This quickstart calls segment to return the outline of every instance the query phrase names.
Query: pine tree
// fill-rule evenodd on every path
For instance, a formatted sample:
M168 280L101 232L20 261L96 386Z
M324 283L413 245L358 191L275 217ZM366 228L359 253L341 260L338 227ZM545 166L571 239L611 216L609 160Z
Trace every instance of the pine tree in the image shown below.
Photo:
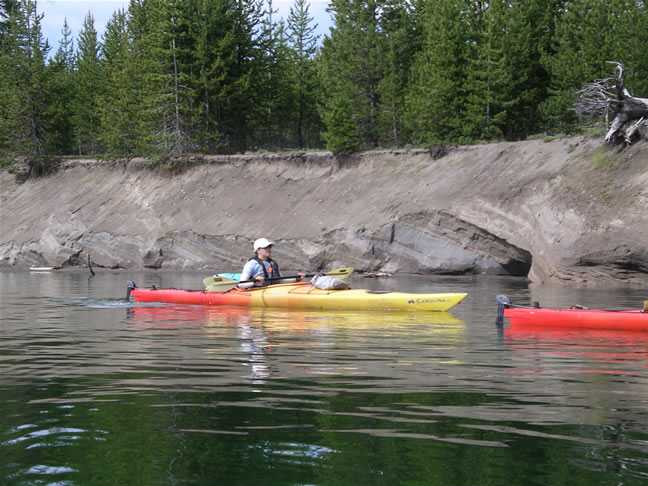
M131 92L137 96L133 101L138 105L138 118L132 131L135 135L135 153L145 153L157 157L184 152L193 149L188 123L187 107L190 103L189 92L182 80L182 62L179 58L180 27L182 13L180 7L182 2L161 0L131 0L129 11L128 30L131 42L126 71L132 75Z
M538 125L537 106L546 96L546 85L548 81L548 74L542 67L539 61L543 46L542 31L550 29L550 20L544 12L547 6L546 1L525 0L521 1L509 1L495 0L481 10L476 11L477 27L477 41L472 67L469 71L468 115L464 127L464 136L470 140L498 138L502 136L510 140L526 138Z
M222 111L221 124L229 142L230 150L237 152L244 152L248 145L250 119L261 97L259 90L267 76L259 62L260 56L260 49L257 39L263 16L263 0L235 0L234 17L234 24L231 33L233 40L235 58L233 63L230 67L226 84L226 89L229 95L226 99L221 99Z
M158 157L157 148L155 142L155 113L149 109L150 99L156 97L151 80L152 73L156 72L155 67L155 60L151 59L152 50L149 45L150 41L151 19L155 5L148 0L130 0L126 21L129 44L128 53L120 64L122 73L117 75L119 79L127 79L126 89L123 97L117 98L136 109L136 116L123 120L129 123L122 125L128 134L129 140L129 151L137 155ZM113 116L119 116L115 112Z
M379 145L394 146L402 145L404 141L403 128L403 120L405 109L405 94L409 75L416 48L416 17L408 1L394 0L384 4L380 25L384 38L383 50L384 70L378 85L377 126Z
M295 128L299 114L298 95L298 88L295 77L295 62L294 51L290 48L289 36L286 22L282 19L277 23L275 31L276 36L273 51L272 74L274 81L274 118L273 123L276 134L276 139L272 139L265 145L269 148L275 147L286 148L302 147L299 143Z
M254 78L257 85L254 89L258 94L259 98L249 115L250 123L250 142L256 146L267 146L275 149L284 146L284 134L281 127L282 107L282 86L281 82L287 63L283 25L274 21L273 17L278 12L273 7L272 0L267 0L268 7L260 23L259 33L256 39L258 46L255 62L260 76Z
M377 147L379 142L378 123L378 112L380 100L379 85L383 76L385 43L380 24L380 16L384 5L383 1L333 0L329 6L335 17L335 27L331 29L331 36L324 39L319 62L320 70L320 79L324 90L323 97L322 115L327 121L326 133L330 136L334 133L339 133L344 126L350 126L346 120L341 127L331 127L328 123L342 121L338 115L346 112L347 105L351 108L350 114L361 148ZM331 147L332 141L327 138L327 146ZM350 138L356 138L350 134Z
M648 97L648 45L648 3L644 1L628 0L618 0L610 3L611 15L614 19L613 31L616 35L612 39L611 51L609 60L623 62L626 68L626 85L635 96Z
M633 40L628 38L628 31L623 29L623 25L633 24L637 21L646 23L646 7L644 2L607 2L600 0L574 0L565 3L565 8L560 9L553 40L553 49L556 54L549 53L543 56L542 63L551 74L551 81L548 98L539 106L547 130L572 132L578 125L572 108L576 99L576 91L585 84L593 80L609 77L611 68L607 61L616 60L615 56L630 52L640 52L631 48ZM647 32L640 33L630 28L630 32L637 33L645 40Z
M98 149L97 144L99 132L98 101L104 90L104 85L99 56L100 48L92 14L89 11L84 20L78 41L76 87L76 94L72 108L72 114L75 136L75 150L80 155L87 154L92 155L97 153Z
M221 151L234 152L245 151L250 140L255 139L249 128L263 126L264 122L260 115L267 75L260 31L263 18L262 2L258 0L196 0L192 2L184 2L181 17L184 27L183 75L191 98L192 133L198 149L205 151Z
M251 130L264 126L265 114L263 106L268 81L266 47L262 46L266 39L261 32L263 17L262 2L257 0L197 0L193 2L186 2L182 17L186 25L185 30L186 34L183 72L191 95L191 114L194 137L199 149L207 151L223 151L234 152L245 151L250 141L259 141Z
M547 98L550 75L541 62L541 58L544 52L549 52L551 36L555 29L555 13L561 10L565 0L517 0L502 3L509 7L500 10L506 19L507 33L505 43L502 45L506 69L506 82L509 87L509 93L505 101L508 105L506 118L502 120L500 127L508 140L523 139L540 128L541 120L537 107Z
M324 120L326 128L324 135L326 142L327 149L336 154L343 154L357 152L361 147L362 142L354 119L353 108L347 98L339 94L327 102L327 109L324 113Z
M200 0L193 2L188 2L183 17L187 24L185 44L189 45L186 60L186 68L191 77L189 87L192 104L191 116L192 138L198 150L205 152L215 152L220 150L227 144L221 121L222 110L221 99L227 99L225 84L229 67L233 62L234 57L232 36L228 35L233 25L232 12L232 3L227 0L212 1L208 0Z
M117 10L107 23L102 45L101 56L102 70L105 82L105 90L98 100L98 106L100 122L99 137L99 143L109 153L117 155L133 155L137 153L137 127L138 113L140 105L139 88L140 71L134 63L130 48L130 43L128 37L126 14L123 10Z
M422 25L423 29L421 49L416 56L406 96L407 117L406 122L414 143L425 145L435 143L455 143L464 141L464 121L469 87L467 83L471 60L475 58L474 50L477 41L476 22L474 16L473 3L469 0L450 2L443 0L429 0L425 6Z
M288 27L289 43L292 50L293 60L293 66L291 79L293 80L295 109L294 114L294 139L298 147L302 148L307 147L320 146L320 134L322 127L321 121L317 110L317 101L318 93L315 63L315 55L319 36L315 35L317 24L313 24L314 18L309 15L309 5L306 0L295 0L288 18Z
M0 104L0 150L10 158L16 155L22 155L29 158L45 154L47 141L46 125L47 99L45 63L49 49L47 41L43 39L41 31L41 21L43 16L37 13L36 2L32 0L20 0L10 11L0 47L0 96L3 100Z
M149 0L149 22L144 44L148 51L148 95L144 102L150 118L154 144L157 150L166 154L178 154L193 149L193 145L188 136L185 115L186 106L188 99L184 85L181 81L181 62L178 55L179 31L178 25L180 15L177 0Z
M47 66L47 75L48 91L51 101L47 110L48 128L47 152L57 154L68 154L74 151L74 128L72 124L72 113L71 109L75 94L76 85L75 80L76 71L74 49L74 43L67 19L65 19L62 31L62 38L59 42L59 46L54 57Z
M250 123L251 140L254 145L274 149L298 146L294 125L299 112L297 79L295 77L295 57L290 45L285 23L283 19L276 23L264 25L261 36L259 37L261 54L257 60L261 83L257 90L260 95L259 100L252 109Z
M11 23L10 20L10 16L12 11L17 8L19 1L17 0L0 0L0 48L2 45L2 41L5 34L9 31Z
M476 19L476 30L475 57L469 60L470 68L467 73L467 80L468 92L466 102L466 109L463 127L463 137L469 141L499 138L502 134L503 127L506 123L506 108L511 106L509 99L512 93L511 85L512 77L504 53L508 32L505 13L508 9L504 2L496 0L489 3L488 7L477 12Z

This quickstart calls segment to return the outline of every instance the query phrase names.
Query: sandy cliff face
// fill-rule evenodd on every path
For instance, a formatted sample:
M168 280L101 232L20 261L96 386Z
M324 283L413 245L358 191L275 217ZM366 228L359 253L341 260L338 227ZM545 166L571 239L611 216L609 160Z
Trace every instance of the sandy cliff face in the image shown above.
M648 142L621 150L607 148L599 138L570 138L550 142L534 141L458 147L437 161L425 150L371 151L340 160L327 153L190 157L179 175L147 168L142 160L108 162L64 161L55 172L17 184L8 173L1 174L0 266L9 267L86 265L88 254L95 267L181 269L236 272L251 254L251 241L262 235L277 241L274 253L284 269L318 269L351 264L359 270L414 273L527 275L536 282L565 281L594 284L648 284Z

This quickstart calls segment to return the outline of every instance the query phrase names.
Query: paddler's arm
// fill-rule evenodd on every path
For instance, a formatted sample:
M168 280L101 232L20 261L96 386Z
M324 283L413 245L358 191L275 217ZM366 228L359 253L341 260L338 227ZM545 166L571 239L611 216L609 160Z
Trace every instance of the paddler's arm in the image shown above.
M250 260L245 264L243 269L241 273L240 281L243 282L250 280L255 280L249 282L243 283L239 283L237 287L244 289L250 288L260 284L262 285L264 281L263 274L255 277L254 275L257 271L261 270L258 263L254 260Z
M263 277L259 277L252 282L239 283L237 286L238 288L245 289L251 288L259 284L263 284L264 279Z
M300 272L297 273L298 277L296 278L287 278L279 280L273 283L283 284L286 283L292 283L301 281L305 276L307 274Z

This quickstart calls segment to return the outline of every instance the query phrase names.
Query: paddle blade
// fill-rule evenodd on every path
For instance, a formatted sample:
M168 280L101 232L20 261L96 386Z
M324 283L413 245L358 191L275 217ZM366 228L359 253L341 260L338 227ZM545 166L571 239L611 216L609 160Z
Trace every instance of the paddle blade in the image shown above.
M233 283L238 283L238 281L219 275L215 275L210 277L206 277L203 281L203 286L207 287L213 284L218 283L226 282L230 283L235 282Z
M238 281L227 279L227 281L214 282L208 285L206 285L205 290L208 292L224 292L228 291L237 287Z
M342 279L346 279L347 278L353 273L354 269L353 267L342 267L340 268L334 269L329 272L325 273L327 274L325 275L332 276Z
M216 275L208 277L207 277L203 279L203 285L206 287L213 283L217 277Z

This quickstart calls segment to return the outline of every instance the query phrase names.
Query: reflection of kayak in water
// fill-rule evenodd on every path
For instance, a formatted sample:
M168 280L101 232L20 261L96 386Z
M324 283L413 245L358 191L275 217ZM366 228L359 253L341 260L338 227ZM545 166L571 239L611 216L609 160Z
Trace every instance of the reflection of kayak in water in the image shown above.
M536 363L531 368L537 368L538 364L550 357L566 367L553 369L578 370L578 363L588 363L587 368L583 372L612 373L627 373L636 372L627 367L630 363L645 362L648 358L648 334L632 331L623 331L580 329L549 329L544 326L525 326L507 329L503 332L504 342L519 354L528 355L529 364ZM571 362L571 367L566 365Z
M414 346L430 346L453 349L464 345L465 323L449 312L417 313L392 311L380 312L304 310L221 306L203 306L134 304L129 309L129 325L136 330L173 336L178 339L199 339L204 352L225 360L233 367L237 362L246 367L250 379L264 379L281 370L281 376L302 376L306 374L330 374L336 369L345 374L350 372L344 360L329 359L342 353L367 353L374 359L376 353L391 355L400 366L416 365L418 357L399 351ZM454 357L437 358L435 354L421 359L434 360L448 364L458 363Z
M392 330L401 327L410 329L415 326L428 330L432 327L445 330L455 330L464 328L464 321L459 319L449 312L415 313L400 311L374 311L369 313L360 311L328 310L272 309L254 308L247 309L239 308L255 321L261 323L267 328L274 330L323 327L339 329L377 329ZM217 313L217 309L213 309L213 313Z
M531 341L535 342L556 343L573 345L594 344L600 343L607 346L632 346L639 345L644 347L648 346L648 334L631 331L602 330L590 329L562 329L558 328L550 329L542 325L536 326L529 325L521 327L514 327L504 330L503 335L507 342L512 343Z
M338 327L348 327L367 328L386 327L406 325L444 325L450 327L463 327L465 322L449 312L416 313L395 311L375 312L370 313L358 311L281 309L253 308L227 306L215 307L193 307L182 305L147 307L139 306L128 309L129 316L152 322L159 321L167 324L198 325L206 323L235 323L242 319L260 324L278 327L292 327L296 324L308 323L314 325L324 323Z
M356 329L385 329L409 326L424 326L429 331L431 326L434 332L463 330L465 322L449 312L418 313L391 311L369 313L358 311L331 311L253 308L227 306L213 307L193 307L177 305L179 306L149 307L134 307L129 309L129 316L137 320L139 326L146 324L164 326L218 326L236 324L241 322L252 323L273 330L326 327Z
M234 289L223 292L197 291L176 289L138 289L130 281L128 296L133 298L136 302L161 302L191 305L223 305L247 307L266 307L300 309L362 310L379 311L447 311L467 297L467 293L412 293L373 291L364 289L324 290L315 288L308 283L298 283L284 284L248 289Z

